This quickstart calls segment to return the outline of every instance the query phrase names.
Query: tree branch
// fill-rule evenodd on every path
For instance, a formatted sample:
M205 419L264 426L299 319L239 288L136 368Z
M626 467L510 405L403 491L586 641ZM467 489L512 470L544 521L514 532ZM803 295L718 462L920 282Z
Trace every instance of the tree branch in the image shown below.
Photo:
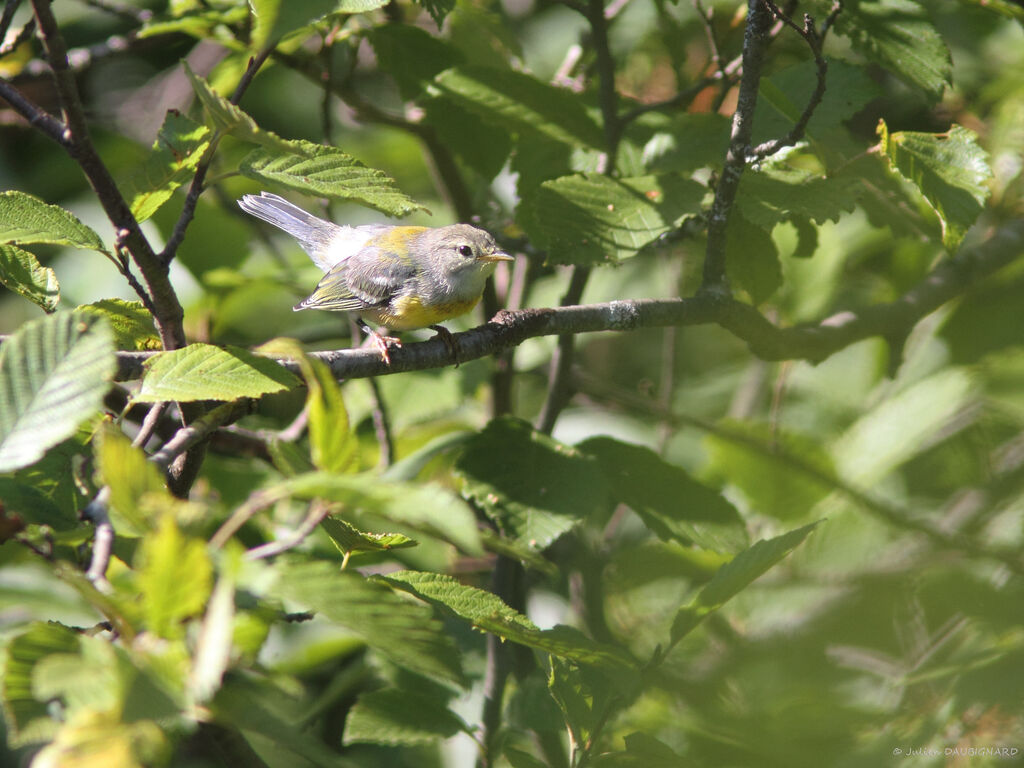
M451 336L461 363L490 355L534 337L604 331L632 331L640 328L718 324L749 345L753 354L765 360L806 360L815 363L860 340L876 336L887 337L899 329L909 328L950 299L963 294L975 283L1020 257L1024 248L1024 220L1015 220L1002 227L985 243L944 262L898 300L857 310L842 311L818 322L780 329L748 304L704 292L688 298L622 300L599 304L503 311L482 326ZM385 364L375 349L346 349L310 353L325 362L338 379L359 378L450 366L452 353L441 338L391 349L391 365ZM118 352L120 380L140 378L144 361L157 352ZM282 360L283 366L297 372L296 363Z
M726 237L728 220L746 164L746 158L752 135L753 121L764 58L770 36L771 13L762 0L748 0L748 14L742 56L743 75L740 83L737 104L733 117L730 143L723 168L716 187L714 199L708 219L707 243L701 291L726 296L730 293L726 278Z

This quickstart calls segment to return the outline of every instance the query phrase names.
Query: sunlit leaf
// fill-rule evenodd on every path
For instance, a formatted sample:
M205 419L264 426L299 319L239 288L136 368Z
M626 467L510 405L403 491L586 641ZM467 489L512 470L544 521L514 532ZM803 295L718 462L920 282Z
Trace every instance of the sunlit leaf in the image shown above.
M357 13L370 11L387 4L387 0L251 0L251 4L256 21L252 34L252 43L255 48L261 49L290 33L324 17L332 13Z
M360 552L377 552L416 546L417 541L398 533L374 533L361 531L340 518L328 517L321 521L321 525L332 541L343 554L348 554Z
M228 133L239 139L258 144L275 152L291 152L290 143L272 132L260 128L251 116L212 89L206 80L194 73L186 61L182 61L184 70L214 129L223 133Z
M280 147L271 150L257 149L244 158L239 169L242 174L258 181L310 195L358 202L393 216L403 216L422 207L397 188L394 180L381 171L367 167L351 156L337 148L304 141L285 142L284 155Z
M448 575L426 572L400 571L375 578L414 595L472 623L474 627L494 634L500 637L583 664L611 667L628 667L631 663L629 657L617 647L593 641L574 628L560 625L548 630L540 630L529 619L513 609L492 593L462 584Z
M75 433L79 424L99 410L117 366L111 329L104 320L79 313L71 312L54 314L26 324L6 340L0 348L0 473L30 465L43 456L47 449Z
M148 630L162 637L172 639L182 637L185 629L181 621L202 611L210 594L212 578L212 565L203 540L186 536L178 527L172 514L164 514L156 530L142 540L137 562L138 580L142 602L141 606Z
M235 347L222 348L206 344L195 343L181 349L159 353L147 359L141 387L133 397L140 402L215 400L228 401L247 397L252 398L289 389L298 384L296 377L274 361Z
M115 344L119 350L161 350L161 343L154 326L153 317L140 301L127 301L119 299L104 299L99 301L76 307L76 311L97 315L105 318L113 330Z
M158 134L151 153L137 170L129 182L127 195L133 215L141 222L151 217L155 211L171 197L175 190L190 180L196 168L210 145L211 131L207 126L195 122L172 109L167 114Z
M362 694L346 717L343 741L346 745L354 743L371 743L395 746L400 745L414 745L430 743L468 730L468 726L455 714L448 709L444 700L414 691L389 688Z
M0 243L19 244L47 243L101 251L105 250L102 240L93 230L85 225L72 214L59 206L47 204L38 198L22 192L12 190L0 192Z
M519 212L519 220L535 243L547 250L547 261L554 263L587 265L624 259L633 256L642 248L676 227L687 217L698 213L704 193L703 187L694 181L672 175L613 179L602 173L575 174L544 182L524 199Z
M879 122L880 147L891 168L916 186L938 215L942 224L943 242L949 250L955 249L981 213L990 192L986 183L992 176L985 151L978 145L976 133L956 124L946 134L933 134L908 131L890 133L884 121Z
M59 286L55 272L48 267L43 267L32 253L12 245L0 245L0 283L10 290L28 299L48 313L55 311L60 298Z
M115 425L109 424L99 431L96 440L96 457L102 482L111 490L109 503L111 520L118 535L141 536L153 529L152 512L157 506L146 503L154 501L153 497L169 503L170 495L166 488L163 476L154 464L148 461L144 452L131 444Z

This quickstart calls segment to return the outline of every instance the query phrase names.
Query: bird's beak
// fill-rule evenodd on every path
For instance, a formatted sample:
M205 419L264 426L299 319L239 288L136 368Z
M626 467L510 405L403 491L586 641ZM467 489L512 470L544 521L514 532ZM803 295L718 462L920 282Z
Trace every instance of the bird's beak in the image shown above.
M514 261L513 257L503 252L498 251L493 253L483 254L478 257L478 260L488 262Z

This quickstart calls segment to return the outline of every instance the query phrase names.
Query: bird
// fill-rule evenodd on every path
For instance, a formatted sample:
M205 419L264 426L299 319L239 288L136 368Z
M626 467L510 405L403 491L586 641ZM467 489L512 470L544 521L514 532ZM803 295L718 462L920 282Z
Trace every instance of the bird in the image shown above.
M404 331L430 327L440 335L455 358L454 342L449 331L438 323L468 312L480 301L486 280L499 262L514 260L501 249L488 231L464 223L438 227L379 224L352 226L339 225L316 216L280 196L264 191L258 195L247 194L237 201L242 210L292 235L324 274L313 292L292 308L296 311L316 308L353 314L378 348L385 363L390 365L389 346L401 347L399 338L383 335L366 325L367 320L389 331Z

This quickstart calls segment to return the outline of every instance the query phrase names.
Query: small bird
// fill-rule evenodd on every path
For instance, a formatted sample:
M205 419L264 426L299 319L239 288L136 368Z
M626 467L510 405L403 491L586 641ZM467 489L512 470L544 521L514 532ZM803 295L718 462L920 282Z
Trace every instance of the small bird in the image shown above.
M486 279L499 261L513 261L512 257L502 251L488 232L466 224L434 227L376 224L342 227L311 214L279 196L264 191L259 195L246 195L237 202L243 210L291 234L325 274L311 295L292 308L296 310L321 309L352 313L374 341L386 363L390 364L388 345L401 346L398 338L382 335L365 324L366 319L388 330L401 331L430 327L441 335L455 356L451 333L437 323L470 311L480 300Z

